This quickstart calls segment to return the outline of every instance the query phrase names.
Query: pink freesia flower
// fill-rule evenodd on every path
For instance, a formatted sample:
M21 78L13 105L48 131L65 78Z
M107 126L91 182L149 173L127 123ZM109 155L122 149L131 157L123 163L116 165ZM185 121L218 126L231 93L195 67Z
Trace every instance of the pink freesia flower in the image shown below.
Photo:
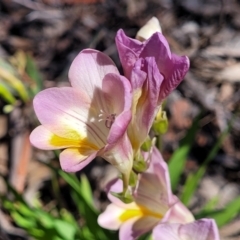
M212 219L202 219L200 220L186 224L160 224L153 229L153 233L152 236L153 240L207 240L218 240L220 239L217 227L215 221Z
M124 77L120 75L116 67L110 58L99 51L88 49L82 51L74 60L69 71L69 77L72 87L52 88L47 89L39 93L34 99L34 109L39 120L42 125L36 128L32 133L30 137L31 143L38 148L43 149L65 149L60 155L60 163L63 170L71 172L79 171L89 163L97 156L101 156L114 165L124 174L129 175L132 168L132 148L129 140L125 132L131 119L131 109L132 98L131 87L128 80Z
M151 230L160 223L186 223L194 221L193 215L190 212L171 192L169 175L167 166L159 152L155 147L151 157L151 161L148 170L140 175L137 186L133 193L134 202L127 204L123 203L118 199L113 196L110 192L112 191L117 192L121 192L121 180L115 181L109 190L108 197L112 203L108 206L104 212L99 216L98 221L99 225L105 228L113 230L120 229L119 236L120 240L128 240L135 239L142 234Z
M184 56L181 57L171 53L168 43L164 36L159 32L154 33L147 41L141 42L135 39L130 38L126 36L123 30L118 30L116 37L116 43L118 50L119 56L124 70L125 76L129 79L131 79L132 71L135 67L136 62L140 59L145 59L148 57L153 57L156 63L159 73L163 76L163 81L161 85L159 96L159 101L163 100L172 90L174 90L183 79L187 72L189 68L189 61L188 57ZM155 75L155 72L151 73Z
M171 91L175 89L182 80L189 69L189 59L185 56L181 57L171 53L168 43L164 36L159 32L154 33L150 38L143 42L127 37L123 31L124 30L119 30L116 37L116 43L119 55L123 68L125 76L130 80L133 91L132 120L127 131L133 147L134 153L136 153L146 138L148 134L161 103L163 99L167 97Z

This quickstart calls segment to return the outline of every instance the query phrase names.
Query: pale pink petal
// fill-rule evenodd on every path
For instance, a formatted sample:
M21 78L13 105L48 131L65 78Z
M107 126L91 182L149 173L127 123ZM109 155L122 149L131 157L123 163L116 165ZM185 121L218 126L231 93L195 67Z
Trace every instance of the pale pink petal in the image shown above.
M215 221L212 219L202 219L200 220L199 220L189 224L181 225L180 229L179 230L179 235L180 235L182 239L191 240L218 240L220 239L217 227Z
M109 204L111 205L108 205L105 211L99 215L98 219L98 223L101 227L112 230L118 230L120 227L122 223L122 221L120 221L120 217L124 212L126 210L114 204Z
M112 60L106 55L96 50L90 49L85 49L79 53L72 63L69 72L69 79L73 87L80 89L88 94L92 100L95 93L96 88L102 89L102 83L103 79L108 73L112 73L119 74L118 70Z
M217 227L215 222L211 219L203 219L187 224L160 224L155 227L153 231L153 240L167 240L165 239L174 240L220 240L219 235Z
M120 229L119 234L119 239L122 240L134 240L136 239L143 234L148 232L152 230L157 224L158 223L158 219L150 216L146 216L141 218L137 217L131 219L123 223Z
M149 210L149 212L158 214L159 222L163 217L164 215L167 211L169 207L168 206L167 198L164 187L161 182L159 182L158 176L147 172L143 172L140 176L136 190L134 194L135 201L139 206L143 206L145 208Z
M65 149L60 155L60 164L62 169L67 172L75 172L79 171L87 165L96 157L97 153L97 152L92 150L88 148L67 148L69 149Z
M163 159L161 154L159 150L154 146L152 151L150 164L148 169L147 172L151 173L158 176L158 182L160 183L163 196L167 196L165 200L169 203L167 204L172 204L173 202L173 195L172 193L170 179L168 167L166 163Z
M107 105L112 107L112 108L110 113L117 114L117 115L123 111L125 111L131 109L132 97L132 91L131 86L129 82L125 77L121 76L118 74L107 74L103 80L102 90L106 99L106 102L109 104Z
M123 189L123 183L121 179L114 179L108 183L106 187L106 192L109 200L114 204L121 208L126 208L127 204L123 203L120 199L112 195L112 191L114 193L122 193Z
M79 147L79 140L74 139L70 139L62 138L54 134L46 128L43 126L41 125L34 129L30 136L30 141L32 144L34 146L40 149L46 150L61 149L69 147Z
M187 223L192 222L195 220L193 215L192 214L183 203L181 203L175 196L176 202L173 206L171 206L168 211L162 220L162 222L175 223Z
M103 153L100 152L100 155L106 160L116 167L117 167L120 172L126 175L130 176L131 168L132 170L133 158L133 153L131 144L128 137L126 133L115 143L113 144L107 144L105 148L103 149ZM117 130L116 133L118 133Z
M181 238L180 238L179 234L179 230L180 224L158 224L153 230L152 236L153 240L186 240ZM193 239L191 240L196 240L194 239Z
M116 118L112 126L111 127L107 140L108 144L112 144L110 145L116 144L119 139L123 137L131 120L131 111L129 110L124 112L123 112L118 116Z
M106 189L107 195L109 200L115 205L121 208L126 210L127 209L139 209L135 202L134 202L127 204L124 203L118 198L113 195L112 192L115 193L122 193L123 189L123 183L121 179L114 179L107 184Z
M104 128L97 128L91 121L91 115L96 118L94 114L96 110L91 104L89 97L82 91L73 88L67 87L61 88L50 88L43 91L37 94L33 101L34 109L39 120L48 130L57 135L64 138L69 139L73 139L81 141L85 140L89 144L95 145L92 148L101 148L105 145L108 132L108 130L103 132Z

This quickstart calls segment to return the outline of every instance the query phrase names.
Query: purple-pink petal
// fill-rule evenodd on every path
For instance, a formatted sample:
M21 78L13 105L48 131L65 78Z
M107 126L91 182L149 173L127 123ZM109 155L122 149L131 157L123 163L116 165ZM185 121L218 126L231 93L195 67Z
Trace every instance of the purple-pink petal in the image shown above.
M164 36L158 32L154 33L149 39L143 42L127 37L123 31L124 30L119 30L116 37L116 44L118 49L120 60L122 64L124 71L126 77L130 79L132 70L135 64L139 58L144 58L151 57L155 58L158 67L158 71L163 75L164 79L162 84L158 101L160 102L173 90L177 87L182 80L186 74L189 68L189 59L185 56L181 57L171 53L168 43Z
M79 171L89 164L96 156L97 155L97 151L83 150L80 148L68 148L61 152L59 157L60 159L60 165L63 170L67 172L75 172Z
M153 230L153 240L167 240L165 239L174 240L220 240L219 235L217 227L215 221L211 219L203 219L187 224L167 224L169 223L161 224L157 225Z
M135 63L138 59L141 52L142 44L140 41L133 39L127 37L122 29L121 29L117 32L115 40L117 48L118 48L119 57L122 64L125 76L129 79L130 78L132 69Z

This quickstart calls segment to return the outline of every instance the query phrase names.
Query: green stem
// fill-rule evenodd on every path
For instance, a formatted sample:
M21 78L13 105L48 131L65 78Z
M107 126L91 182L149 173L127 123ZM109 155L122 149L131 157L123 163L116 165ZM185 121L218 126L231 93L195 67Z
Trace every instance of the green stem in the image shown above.
M123 185L123 196L126 197L128 192L129 179L129 175L128 174L124 174L122 175Z
M162 152L163 144L162 136L160 133L157 138L157 146L160 152Z

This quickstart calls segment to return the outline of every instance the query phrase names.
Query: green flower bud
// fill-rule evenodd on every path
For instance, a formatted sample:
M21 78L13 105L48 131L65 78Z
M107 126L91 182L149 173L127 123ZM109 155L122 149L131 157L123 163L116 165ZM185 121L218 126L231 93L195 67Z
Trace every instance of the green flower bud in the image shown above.
M142 144L141 149L142 150L146 152L149 152L152 146L152 141L149 136L148 136L144 143Z
M146 162L140 153L136 159L135 157L133 164L133 168L136 172L141 173L147 170L147 166L148 167Z
M135 187L137 182L137 174L135 172L131 171L130 177L129 184L131 187Z
M162 134L166 133L166 132L168 129L168 121L167 116L165 111L163 111L160 109L154 122L152 127L155 133L158 134Z

